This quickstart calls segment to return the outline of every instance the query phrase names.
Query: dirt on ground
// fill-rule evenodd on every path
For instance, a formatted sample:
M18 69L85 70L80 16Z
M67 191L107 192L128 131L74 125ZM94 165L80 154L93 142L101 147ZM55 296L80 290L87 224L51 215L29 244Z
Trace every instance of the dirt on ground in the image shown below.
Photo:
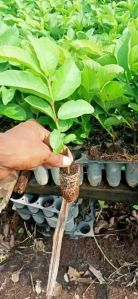
M95 159L99 160L100 159L106 160L121 161L138 161L138 131L136 131L126 128L121 128L121 127L115 132L114 133L113 138L104 130L95 127L93 130L91 137L86 142L85 146L87 150L89 159L95 160Z
M95 234L94 238L71 239L66 234L63 240L60 263L59 271L57 280L58 284L55 290L55 298L72 299L138 299L138 254L137 221L132 221L133 225L126 225L112 229L108 227L108 231L104 226L100 229L99 234ZM38 298L42 299L46 298L46 289L52 246L52 236L48 237L43 235L41 229L35 227L33 222L31 223L23 222L17 214L11 210L11 204L2 214L0 222L0 255L1 259L0 268L0 299L33 299ZM107 211L109 207L105 206L99 216L100 209L96 212L97 221L109 221L107 215L112 216L111 207L109 213ZM124 210L123 214L128 216L129 212L128 207L124 206ZM95 222L95 229L99 225ZM121 211L123 209L121 204Z
M1 117L0 118L0 132L4 132L13 127L17 124L16 121L12 120L9 118L3 116Z

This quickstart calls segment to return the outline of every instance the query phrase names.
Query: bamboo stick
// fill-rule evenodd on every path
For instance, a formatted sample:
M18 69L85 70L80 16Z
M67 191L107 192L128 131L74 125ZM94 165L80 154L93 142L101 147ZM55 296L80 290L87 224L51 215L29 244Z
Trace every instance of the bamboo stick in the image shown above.
M66 222L68 215L69 208L70 204L63 198L62 204L58 219L56 228L54 233L53 242L52 254L50 263L48 280L47 289L46 298L49 299L53 296L53 293L55 288L56 280L58 272L60 257L61 248L64 231Z

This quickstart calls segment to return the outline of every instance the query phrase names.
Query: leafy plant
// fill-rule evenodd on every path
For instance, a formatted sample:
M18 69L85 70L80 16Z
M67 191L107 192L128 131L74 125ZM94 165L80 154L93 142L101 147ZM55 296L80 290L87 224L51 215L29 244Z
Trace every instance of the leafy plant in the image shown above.
M26 119L26 112L24 107L15 103L10 103L14 96L15 90L19 90L22 94L23 100L24 101L37 111L39 111L47 115L54 123L54 128L50 138L51 145L56 154L63 150L65 144L75 140L76 138L75 134L66 135L65 131L69 129L65 122L77 118L85 114L93 114L94 109L90 103L82 99L76 99L75 96L71 99L69 98L81 84L81 73L71 56L64 60L62 64L60 62L60 48L52 39L41 37L43 38L38 39L31 36L26 44L26 47L8 46L0 46L0 59L6 61L13 62L17 64L18 69L14 69L14 65L11 70L7 70L0 73L0 82L2 95L1 114L2 114L15 119L22 120ZM6 88L10 86L10 90ZM24 96L25 92L28 96Z
M1 99L0 106L1 114L6 115L20 121L34 116L41 123L49 127L53 132L51 136L59 136L60 149L65 143L70 142L81 144L91 135L96 121L114 139L119 126L124 126L134 130L138 122L138 87L137 83L138 73L138 4L136 0L117 1L76 0L72 1L68 0L47 1L41 0L34 1L27 0L23 1L1 0L0 5L0 17L1 21L0 32L0 80L1 84L0 95ZM21 117L18 115L21 110ZM90 115L83 115L84 112Z

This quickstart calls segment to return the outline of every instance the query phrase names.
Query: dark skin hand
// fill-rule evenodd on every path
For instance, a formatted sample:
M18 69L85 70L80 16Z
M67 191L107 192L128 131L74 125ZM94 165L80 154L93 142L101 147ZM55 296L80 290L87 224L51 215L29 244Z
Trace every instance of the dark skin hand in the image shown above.
M36 168L38 166L43 165L49 168L52 167L66 167L70 166L73 160L71 153L66 156L62 154L57 155L51 150L49 142L50 132L44 128L34 120L30 120L16 126L13 128L5 132L0 134L0 179L2 179L6 176L10 174L14 170L28 170Z

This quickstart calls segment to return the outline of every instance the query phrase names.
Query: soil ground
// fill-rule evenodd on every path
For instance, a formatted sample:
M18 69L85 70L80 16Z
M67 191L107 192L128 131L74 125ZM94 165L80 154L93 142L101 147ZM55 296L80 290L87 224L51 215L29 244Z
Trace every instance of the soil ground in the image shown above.
M63 240L60 264L57 282L60 284L60 290L56 298L69 299L138 299L138 240L136 232L134 234L132 226L128 226L125 230L112 230L105 233L100 233L96 237L100 250L93 238L86 238L74 240L65 235ZM36 229L32 223L26 224L22 221L16 213L11 212L11 207L4 211L1 217L0 228L1 233L0 237L4 236L3 242L8 248L8 242L13 248L9 250L8 257L4 262L0 264L0 299L33 299L38 298L42 299L46 298L46 287L52 244L52 237L45 237ZM67 281L68 267L72 267L80 273L80 271L83 278L85 272L88 277L88 284L78 282L77 279ZM91 265L100 272L106 283L100 284L97 279L92 273L87 271ZM36 291L39 284L41 289L39 297ZM20 270L20 275L13 276L14 273ZM15 236L15 241L11 240L13 235ZM137 225L135 222L135 232ZM112 266L108 263L110 262L114 265ZM119 271L112 267L115 266ZM10 221L6 222L8 218ZM91 282L89 281L91 277Z
M95 127L90 138L87 141L85 146L88 152L88 154L89 158L93 160L96 159L100 160L101 159L107 160L122 161L128 160L129 161L133 160L137 161L138 159L138 133L137 131L133 131L127 128L124 128L120 127L115 134L115 138L113 142L113 140L109 134L100 128L96 127Z

